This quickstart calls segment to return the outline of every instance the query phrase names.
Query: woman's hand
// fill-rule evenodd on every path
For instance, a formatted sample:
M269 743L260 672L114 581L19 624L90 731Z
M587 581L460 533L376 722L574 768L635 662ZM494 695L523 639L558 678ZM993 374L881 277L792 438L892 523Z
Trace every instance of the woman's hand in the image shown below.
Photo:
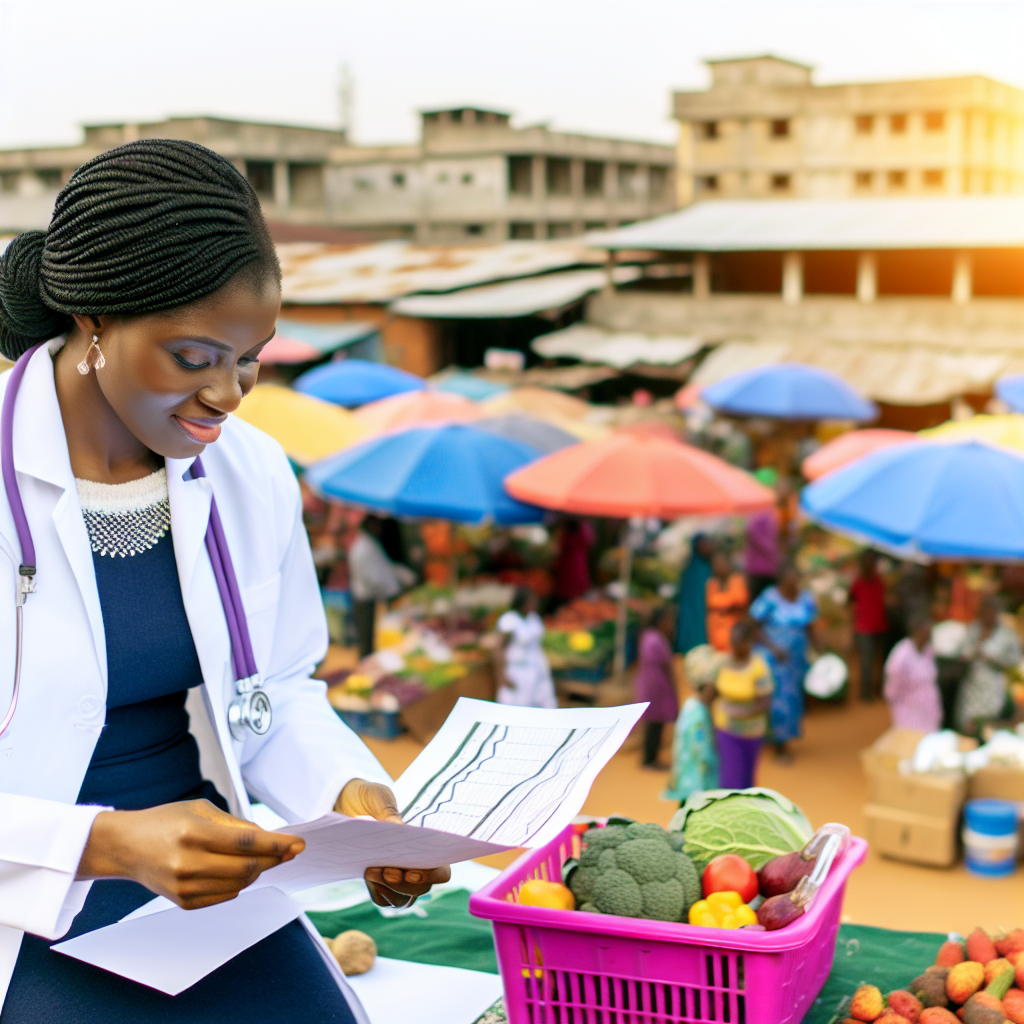
M265 870L296 857L306 847L301 837L265 831L253 823L231 816L204 799L163 805L140 811L102 812L96 816L78 871L78 878L129 878L186 909L196 909L233 899Z
M381 906L398 907L410 907L419 896L424 894L435 884L447 882L450 878L450 868L446 866L432 869L404 869L396 867L368 868L363 875L374 904ZM334 810L349 817L369 816L378 820L402 823L395 798L390 788L381 784L354 779L345 786L335 804Z

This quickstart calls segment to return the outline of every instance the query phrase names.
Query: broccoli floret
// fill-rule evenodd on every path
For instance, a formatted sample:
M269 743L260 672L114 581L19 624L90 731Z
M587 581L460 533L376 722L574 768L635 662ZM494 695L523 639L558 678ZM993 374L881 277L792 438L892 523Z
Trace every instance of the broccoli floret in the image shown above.
M659 826L648 824L632 824L590 830L583 836L584 848L569 884L577 900L577 905L603 913L665 921L684 921L691 905L701 898L701 886L697 871L689 857L679 849L667 832Z

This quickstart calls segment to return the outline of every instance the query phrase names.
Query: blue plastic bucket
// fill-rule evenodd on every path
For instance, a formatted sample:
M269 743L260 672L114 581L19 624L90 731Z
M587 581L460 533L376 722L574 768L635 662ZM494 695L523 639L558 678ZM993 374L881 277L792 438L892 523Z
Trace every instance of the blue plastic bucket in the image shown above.
M966 866L972 873L987 877L1005 877L1011 875L1015 869L1018 837L1016 805L1009 801L993 799L976 799L968 802L966 806L963 833Z

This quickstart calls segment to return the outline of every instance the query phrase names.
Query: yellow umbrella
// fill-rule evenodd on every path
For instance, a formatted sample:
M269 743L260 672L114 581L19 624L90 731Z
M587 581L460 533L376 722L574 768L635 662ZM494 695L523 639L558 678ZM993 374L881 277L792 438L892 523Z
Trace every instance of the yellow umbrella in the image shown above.
M245 398L235 415L268 434L280 443L289 457L301 466L306 466L369 437L369 431L345 409L279 385L265 384L258 386Z
M940 441L950 441L968 439L978 440L1013 449L1024 450L1024 415L1018 414L992 415L983 414L974 416L966 420L950 421L934 428L920 431L919 437Z

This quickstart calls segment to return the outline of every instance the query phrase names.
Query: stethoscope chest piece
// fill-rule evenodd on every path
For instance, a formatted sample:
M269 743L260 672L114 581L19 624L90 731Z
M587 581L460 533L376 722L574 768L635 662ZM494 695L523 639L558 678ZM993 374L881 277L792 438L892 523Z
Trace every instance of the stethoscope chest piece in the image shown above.
M269 697L260 687L258 682L254 683L251 678L237 682L238 695L228 707L228 723L233 738L238 741L244 741L248 730L259 736L265 735L269 730L272 723L272 709Z

